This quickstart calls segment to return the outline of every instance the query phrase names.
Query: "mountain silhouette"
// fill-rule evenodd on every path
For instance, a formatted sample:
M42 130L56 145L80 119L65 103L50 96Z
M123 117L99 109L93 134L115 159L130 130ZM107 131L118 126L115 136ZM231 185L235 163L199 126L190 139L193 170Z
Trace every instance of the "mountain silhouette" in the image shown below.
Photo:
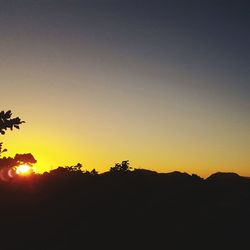
M228 182L234 182L245 181L246 179L246 178L239 175L238 174L229 172L229 173L222 172L219 172L215 173L209 176L206 180L206 181L211 182L216 182L220 181L221 182L223 181Z
M161 173L144 169L128 169L117 164L118 169L99 174L95 171L81 171L82 166L78 163L76 166L62 167L43 174L33 174L28 177L17 176L9 182L0 182L0 190L1 204L0 208L1 220L1 243L2 249L100 249L142 249L146 248L157 249L212 249L243 249L244 244L248 244L248 228L250 221L250 180L233 173L216 173L205 179L193 174L179 172Z

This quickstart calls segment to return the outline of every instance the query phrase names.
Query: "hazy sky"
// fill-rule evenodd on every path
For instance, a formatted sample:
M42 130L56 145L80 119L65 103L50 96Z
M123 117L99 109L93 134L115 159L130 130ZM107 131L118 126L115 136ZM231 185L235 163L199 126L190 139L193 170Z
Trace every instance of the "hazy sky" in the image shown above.
M1 138L9 150L9 155L31 152L38 161L37 168L41 171L63 165L71 165L81 161L85 169L95 168L99 171L105 171L115 163L124 160L130 160L132 167L153 169L162 172L177 170L200 174L204 176L217 171L233 171L245 175L250 175L250 13L250 1L219 1L179 1L95 0L83 1L43 0L26 1L0 0L0 87L2 110L11 110L27 122L22 126L20 131L10 132Z

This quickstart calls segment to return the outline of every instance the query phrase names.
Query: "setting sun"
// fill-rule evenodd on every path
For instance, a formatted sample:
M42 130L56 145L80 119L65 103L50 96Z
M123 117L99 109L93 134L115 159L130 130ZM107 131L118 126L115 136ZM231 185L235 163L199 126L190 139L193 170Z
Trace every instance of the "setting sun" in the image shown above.
M28 165L24 164L26 165L21 165L16 168L16 173L19 175L27 175L31 173L32 171L32 167Z

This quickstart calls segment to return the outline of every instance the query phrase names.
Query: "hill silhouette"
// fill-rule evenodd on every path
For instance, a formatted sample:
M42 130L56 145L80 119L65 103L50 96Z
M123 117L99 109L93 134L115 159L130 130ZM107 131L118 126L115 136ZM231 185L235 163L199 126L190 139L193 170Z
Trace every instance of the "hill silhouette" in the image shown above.
M222 181L229 182L239 182L245 180L246 178L239 175L235 173L230 173L232 172L228 173L218 172L216 173L215 173L209 176L206 180L210 182Z
M0 209L1 219L1 243L2 249L140 249L148 248L155 249L212 249L225 249L230 248L239 249L247 243L250 218L250 179L231 173L216 173L204 180L198 176L179 172L163 173L142 169L130 169L120 165L114 170L99 174L95 171L81 171L81 163L71 167L61 167L43 175L34 174L28 177L17 176L9 182L0 182L0 189L1 205Z

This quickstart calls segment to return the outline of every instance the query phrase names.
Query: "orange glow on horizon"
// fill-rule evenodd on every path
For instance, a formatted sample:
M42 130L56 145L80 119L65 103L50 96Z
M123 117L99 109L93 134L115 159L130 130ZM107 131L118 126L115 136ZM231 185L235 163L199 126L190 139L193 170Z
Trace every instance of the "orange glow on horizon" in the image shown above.
M20 165L16 167L16 173L19 175L28 175L32 173L33 171L32 167L26 164L22 164L24 165Z

